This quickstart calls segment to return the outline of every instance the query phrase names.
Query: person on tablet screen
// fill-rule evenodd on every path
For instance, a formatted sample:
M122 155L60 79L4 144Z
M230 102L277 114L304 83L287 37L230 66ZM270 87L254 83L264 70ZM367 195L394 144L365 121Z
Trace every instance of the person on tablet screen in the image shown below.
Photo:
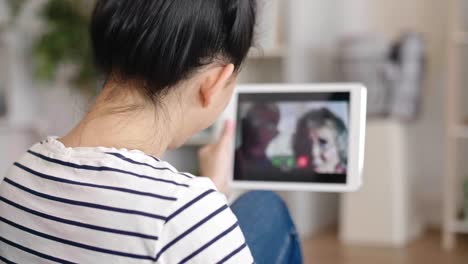
M297 161L298 167L307 168L312 167L316 173L325 174L342 174L346 172L347 164L347 129L344 122L327 108L323 108L315 110L309 111L298 120L296 132L294 138L294 150Z
M240 178L246 177L245 172L257 172L270 170L274 168L270 158L267 156L266 151L271 142L279 133L277 128L280 118L280 112L278 108L275 104L258 103L251 106L244 118L241 121L241 128L242 144L237 150L235 155L236 161L235 173Z

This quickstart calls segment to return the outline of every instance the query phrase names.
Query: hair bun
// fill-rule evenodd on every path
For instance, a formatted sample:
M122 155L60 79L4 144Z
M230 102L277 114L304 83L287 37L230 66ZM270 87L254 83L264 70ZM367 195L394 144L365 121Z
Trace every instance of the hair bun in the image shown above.
M98 0L93 15L91 26L91 35L96 63L107 77L113 73L118 73L122 79L136 79L145 84L143 88L145 94L155 97L163 91L186 79L199 68L213 62L218 58L223 58L225 62L234 64L235 68L239 69L253 42L256 17L256 0L134 0L130 1L116 0Z

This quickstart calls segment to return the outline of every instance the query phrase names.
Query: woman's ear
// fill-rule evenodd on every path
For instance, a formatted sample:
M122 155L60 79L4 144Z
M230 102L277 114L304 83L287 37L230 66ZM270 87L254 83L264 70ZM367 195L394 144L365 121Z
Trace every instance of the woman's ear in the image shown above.
M223 92L223 90L227 87L233 76L235 68L233 64L229 64L225 66L219 66L210 68L203 73L202 82L201 80L200 88L199 92L201 101L203 107L207 107L213 102L213 98L219 94Z

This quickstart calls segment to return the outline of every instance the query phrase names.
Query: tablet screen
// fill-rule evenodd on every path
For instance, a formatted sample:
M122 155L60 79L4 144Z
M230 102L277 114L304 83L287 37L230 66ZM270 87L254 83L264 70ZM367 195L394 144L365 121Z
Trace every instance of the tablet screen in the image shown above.
M348 147L348 137L350 110L350 92L337 92L334 93L238 93L236 142L234 179L241 181L289 181L316 183L342 184L347 182Z

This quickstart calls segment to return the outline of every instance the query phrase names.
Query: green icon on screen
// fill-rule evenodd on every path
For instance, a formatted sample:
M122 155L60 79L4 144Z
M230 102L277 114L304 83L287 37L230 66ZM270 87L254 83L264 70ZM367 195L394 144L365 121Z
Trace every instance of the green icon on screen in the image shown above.
M280 168L281 167L281 163L282 163L280 158L278 157L276 157L272 159L272 164L276 167Z
M282 170L291 170L295 168L296 166L296 161L294 157L290 156L275 156L271 158L271 161L274 167L276 167Z

